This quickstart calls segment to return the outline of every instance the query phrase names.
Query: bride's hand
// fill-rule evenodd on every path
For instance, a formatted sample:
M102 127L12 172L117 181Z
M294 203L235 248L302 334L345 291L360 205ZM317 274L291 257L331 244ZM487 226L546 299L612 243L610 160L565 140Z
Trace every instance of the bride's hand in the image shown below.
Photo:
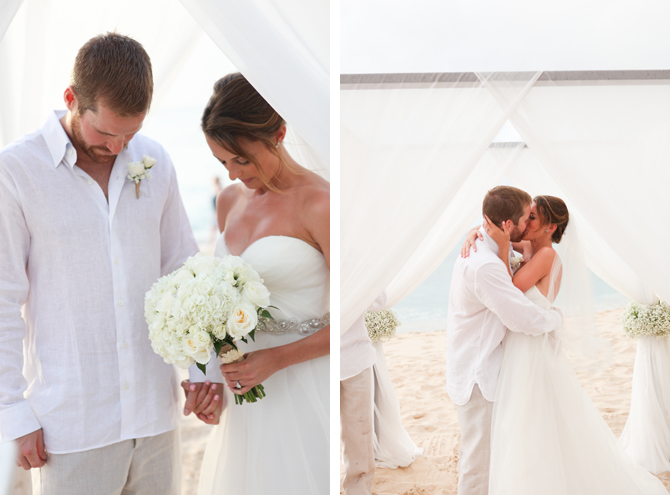
M236 363L224 364L220 366L221 371L228 386L233 393L242 395L255 386L260 384L281 368L276 357L276 348L268 348L246 353L244 361ZM235 388L239 381L241 388Z
M471 246L476 253L476 239L478 238L483 241L483 235L479 231L480 225L471 229L468 233L460 253L461 257L465 258L469 256Z
M507 227L505 223L502 224L502 229L493 224L488 217L484 214L484 228L487 233L494 241L498 245L509 245L510 239L510 231Z

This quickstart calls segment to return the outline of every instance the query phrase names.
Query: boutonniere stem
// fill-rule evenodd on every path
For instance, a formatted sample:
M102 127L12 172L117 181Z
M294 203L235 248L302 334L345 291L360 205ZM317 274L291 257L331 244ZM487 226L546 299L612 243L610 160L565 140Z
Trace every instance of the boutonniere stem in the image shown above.
M127 178L135 183L136 196L138 200L140 196L140 184L142 180L150 180L151 176L149 170L156 164L156 159L145 155L143 155L142 160L138 162L132 162L128 163L128 173Z

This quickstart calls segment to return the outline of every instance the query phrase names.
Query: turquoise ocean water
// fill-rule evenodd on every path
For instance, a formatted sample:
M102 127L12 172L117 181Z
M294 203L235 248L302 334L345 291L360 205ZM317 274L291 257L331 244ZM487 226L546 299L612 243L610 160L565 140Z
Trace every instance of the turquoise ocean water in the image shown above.
M397 333L426 332L446 329L447 312L451 279L453 268L459 254L463 240L461 240L453 251L437 269L423 283L401 302L395 305L393 309L402 323ZM593 281L595 310L599 312L625 307L630 300L615 290L591 272L592 283Z

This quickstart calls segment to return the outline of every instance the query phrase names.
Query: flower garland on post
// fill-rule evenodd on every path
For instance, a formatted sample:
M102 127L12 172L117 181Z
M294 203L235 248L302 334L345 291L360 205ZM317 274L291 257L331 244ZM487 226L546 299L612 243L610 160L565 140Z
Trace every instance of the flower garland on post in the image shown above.
M386 309L379 311L369 311L365 313L365 324L368 331L368 334L372 342L377 342L387 340L395 335L397 328L401 323L394 312L390 309Z
M660 302L650 305L634 302L629 303L622 315L621 320L624 331L630 338L638 339L645 336L670 337L670 307L666 302L658 300Z

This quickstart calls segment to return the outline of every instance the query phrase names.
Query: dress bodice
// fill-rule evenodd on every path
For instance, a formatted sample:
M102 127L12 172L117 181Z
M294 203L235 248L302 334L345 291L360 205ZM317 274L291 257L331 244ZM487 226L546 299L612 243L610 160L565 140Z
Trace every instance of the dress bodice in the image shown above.
M550 309L552 306L552 302L545 296L541 292L537 287L538 286L533 286L523 294L534 303L545 309Z
M256 240L239 256L257 271L270 292L271 305L276 306L279 310L270 309L274 318L280 320L292 318L303 320L323 317L329 310L329 268L322 253L301 239L287 236L267 236ZM214 255L220 257L230 255L225 239L225 233L221 233L216 244Z

